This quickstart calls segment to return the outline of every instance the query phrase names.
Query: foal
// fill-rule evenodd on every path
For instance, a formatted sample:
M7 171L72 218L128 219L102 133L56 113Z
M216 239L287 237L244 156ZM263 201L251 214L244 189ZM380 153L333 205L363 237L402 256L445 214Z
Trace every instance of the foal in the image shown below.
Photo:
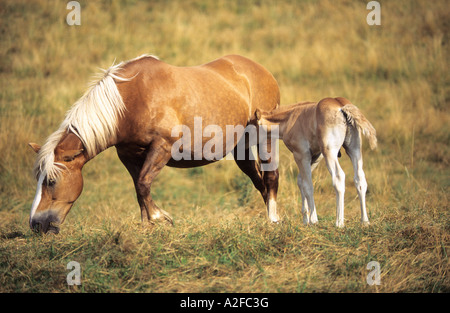
M350 158L354 169L354 180L361 205L361 223L369 224L366 210L365 199L367 184L364 173L362 168L363 164L361 150L361 132L368 138L371 150L377 147L376 131L369 121L365 118L358 108L343 97L322 99L319 103L309 102L303 102L279 108L270 112L262 111L256 111L256 117L259 125L279 125L279 135L293 155L299 170L297 182L302 198L302 212L304 224L317 223L317 215L313 195L313 186L311 173L317 166L321 159L325 158L327 167L332 177L332 182L336 192L336 227L344 227L344 207L345 175L339 164L340 148L343 146Z

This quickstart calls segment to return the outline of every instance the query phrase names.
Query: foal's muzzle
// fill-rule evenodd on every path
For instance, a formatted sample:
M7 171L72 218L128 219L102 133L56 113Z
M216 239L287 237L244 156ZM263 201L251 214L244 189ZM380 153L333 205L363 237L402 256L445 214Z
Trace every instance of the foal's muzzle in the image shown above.
M59 232L59 228L60 222L58 217L52 214L48 214L44 213L33 217L30 221L30 228L34 231L38 233L42 232L44 234L48 232L56 234L60 233Z

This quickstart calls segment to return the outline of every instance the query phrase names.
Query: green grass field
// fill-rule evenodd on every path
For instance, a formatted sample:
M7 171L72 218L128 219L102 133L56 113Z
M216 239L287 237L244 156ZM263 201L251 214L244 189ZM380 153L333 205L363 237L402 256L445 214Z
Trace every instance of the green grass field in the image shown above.
M0 2L0 292L427 292L449 292L450 221L449 217L450 93L449 57L450 7L447 1L381 1L381 26L370 26L366 23L367 1L217 1L197 0L175 1L81 1L81 26L70 26L66 24L67 1L10 1ZM165 168L154 183L153 195L159 205L174 217L174 227L142 225L132 180L111 147L84 167L84 191L68 215L59 235L37 235L28 228L28 217L36 186L32 171L35 154L27 145L28 141L42 143L59 125L68 109L84 92L94 73L116 62L133 58L144 53L155 54L168 63L183 66L202 64L226 54L242 54L260 63L273 73L280 86L282 105L307 100L315 101L328 96L344 96L356 104L377 129L379 148L372 152L364 141L364 167L369 186L367 205L371 226L360 226L359 201L354 187L351 163L345 155L339 160L346 174L345 229L335 229L335 194L325 164L321 164L313 175L319 225L306 227L302 223L299 192L296 184L297 168L288 150L280 143L280 184L278 196L282 224L273 225L268 222L263 201L248 179L232 161L222 161L202 168L180 169ZM66 266L72 260L81 265L81 286L68 286ZM366 284L369 261L380 262L381 285Z

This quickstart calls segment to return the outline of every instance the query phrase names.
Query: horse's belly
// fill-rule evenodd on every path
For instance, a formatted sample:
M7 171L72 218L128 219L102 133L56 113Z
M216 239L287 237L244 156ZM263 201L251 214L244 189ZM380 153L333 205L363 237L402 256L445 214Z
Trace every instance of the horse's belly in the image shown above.
M207 160L181 160L177 161L171 158L167 164L167 166L171 167L180 168L189 168L198 167L210 164L215 162L218 160L211 160L213 161Z

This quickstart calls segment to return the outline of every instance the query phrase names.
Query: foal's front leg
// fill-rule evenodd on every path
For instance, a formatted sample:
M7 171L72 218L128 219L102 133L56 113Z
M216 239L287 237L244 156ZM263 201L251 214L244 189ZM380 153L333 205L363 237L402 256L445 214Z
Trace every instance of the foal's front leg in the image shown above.
M310 223L314 224L318 222L315 204L313 194L312 171L311 162L311 158L309 153L298 153L300 152L294 154L294 158L296 162L299 169L299 174L297 178L297 183L299 188L301 192L302 202L302 207L303 223L306 225ZM311 209L311 212L308 210Z

